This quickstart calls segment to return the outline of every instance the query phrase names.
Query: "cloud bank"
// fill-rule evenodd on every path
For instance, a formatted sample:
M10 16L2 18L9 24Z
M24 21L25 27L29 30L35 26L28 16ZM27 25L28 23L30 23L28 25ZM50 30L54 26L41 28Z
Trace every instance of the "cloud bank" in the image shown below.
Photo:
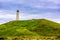
M60 21L60 0L0 0L0 23L2 23L7 22L11 20L15 20L15 15L16 17L15 13L16 15L16 10L19 9L20 11L20 18L21 20L34 19L39 19L43 18L47 19L60 23L59 19Z

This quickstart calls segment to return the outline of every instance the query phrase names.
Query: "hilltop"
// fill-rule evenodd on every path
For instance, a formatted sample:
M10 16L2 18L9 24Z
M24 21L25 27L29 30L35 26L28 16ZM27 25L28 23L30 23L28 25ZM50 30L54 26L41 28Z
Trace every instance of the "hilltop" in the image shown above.
M11 21L0 25L0 37L4 37L13 36L60 36L60 24L54 22L46 19L35 19L31 20L25 20L15 21Z

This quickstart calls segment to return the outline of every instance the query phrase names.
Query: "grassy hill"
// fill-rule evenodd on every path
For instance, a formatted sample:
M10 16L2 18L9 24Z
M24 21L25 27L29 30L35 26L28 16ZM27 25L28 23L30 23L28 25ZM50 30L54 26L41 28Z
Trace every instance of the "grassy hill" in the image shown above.
M53 22L49 20L43 19L34 19L32 20L25 20L15 21L11 21L0 25L0 37L4 37L13 36L60 36L60 24Z

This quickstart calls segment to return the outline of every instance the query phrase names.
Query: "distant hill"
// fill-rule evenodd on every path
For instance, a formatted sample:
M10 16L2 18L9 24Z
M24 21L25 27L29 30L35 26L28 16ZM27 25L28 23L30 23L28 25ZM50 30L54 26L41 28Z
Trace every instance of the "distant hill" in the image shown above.
M43 19L34 19L32 20L25 20L15 21L11 21L0 25L0 37L4 37L13 36L60 36L60 24L54 22L49 20Z

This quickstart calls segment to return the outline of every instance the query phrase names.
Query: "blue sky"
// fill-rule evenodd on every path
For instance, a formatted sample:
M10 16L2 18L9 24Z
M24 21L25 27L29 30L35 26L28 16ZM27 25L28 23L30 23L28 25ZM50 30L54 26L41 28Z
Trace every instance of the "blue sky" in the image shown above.
M15 20L15 15L16 17L15 13L16 15L16 10L19 9L20 11L20 18L21 20L34 19L39 19L44 18L49 20L54 21L58 23L60 23L60 0L0 0L0 24L3 23L13 20Z

